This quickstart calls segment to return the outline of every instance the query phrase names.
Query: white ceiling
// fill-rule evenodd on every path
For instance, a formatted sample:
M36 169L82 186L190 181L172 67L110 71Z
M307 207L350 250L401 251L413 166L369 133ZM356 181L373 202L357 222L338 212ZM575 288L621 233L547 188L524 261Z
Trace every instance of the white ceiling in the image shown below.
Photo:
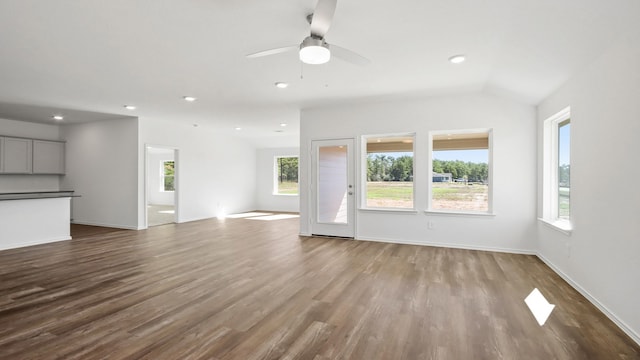
M444 94L484 90L509 96L535 105L591 60L603 52L614 38L639 26L640 0L395 0L339 0L327 41L360 53L373 62L365 68L335 59L324 65L301 65L295 52L254 59L244 58L248 53L300 43L310 29L305 17L312 11L317 0L106 0L1 0L0 5L0 118L19 111L21 120L49 122L41 108L66 109L118 116L170 119L228 130L239 126L244 129L234 133L264 144L286 146L297 145L299 109L353 101ZM449 56L462 53L467 55L467 61L459 66L448 63ZM272 86L278 81L291 83L284 91ZM189 104L181 99L185 95L197 96L198 101ZM123 104L135 104L139 108L133 112L123 109Z

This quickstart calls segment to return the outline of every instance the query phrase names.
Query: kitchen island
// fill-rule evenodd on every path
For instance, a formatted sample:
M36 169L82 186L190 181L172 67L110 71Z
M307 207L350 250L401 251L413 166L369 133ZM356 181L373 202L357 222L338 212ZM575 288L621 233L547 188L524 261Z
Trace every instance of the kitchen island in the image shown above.
M47 191L41 192L0 193L0 250L66 240L71 240L70 230L71 198L75 196L73 191Z

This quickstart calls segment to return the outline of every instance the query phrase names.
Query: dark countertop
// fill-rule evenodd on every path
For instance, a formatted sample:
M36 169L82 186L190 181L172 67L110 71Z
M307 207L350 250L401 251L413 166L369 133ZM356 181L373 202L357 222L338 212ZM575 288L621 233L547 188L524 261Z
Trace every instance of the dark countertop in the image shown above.
M74 197L79 197L78 195L74 195L74 191L44 191L40 192L24 192L4 193L0 193L0 201L9 200L14 200L37 199L55 198Z

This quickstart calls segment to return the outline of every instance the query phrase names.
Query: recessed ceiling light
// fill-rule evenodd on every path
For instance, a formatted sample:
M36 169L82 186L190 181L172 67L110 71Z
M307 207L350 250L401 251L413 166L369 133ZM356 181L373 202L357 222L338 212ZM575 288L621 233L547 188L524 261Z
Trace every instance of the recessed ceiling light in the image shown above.
M235 130L239 131L243 129L241 127L237 127L236 126Z
M193 102L197 100L197 98L192 96L183 96L183 98L184 100L189 102Z
M276 82L275 85L278 88L283 89L288 87L289 85L288 83L282 82Z
M60 115L54 115L53 114L52 119L59 121L63 120L64 118L64 116Z
M286 127L287 125L287 123L280 123L281 128L282 127Z
M136 108L136 106L132 105L124 105L124 108L128 110L135 110Z
M454 64L459 64L465 61L466 59L464 55L460 54L461 55L455 55L449 58L449 61Z

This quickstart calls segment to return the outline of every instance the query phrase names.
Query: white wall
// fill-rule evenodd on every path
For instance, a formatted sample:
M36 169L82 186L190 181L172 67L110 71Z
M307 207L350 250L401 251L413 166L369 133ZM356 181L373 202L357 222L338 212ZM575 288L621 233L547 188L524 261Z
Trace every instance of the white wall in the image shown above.
M0 193L7 192L53 191L60 190L60 176L56 175L14 175L16 174L6 175L0 174ZM4 119L0 119L0 136L7 136L31 138L49 140L60 140L60 135L58 126L54 125L40 124Z
M170 147L178 149L177 160L177 199L178 223L214 217L221 211L232 213L254 210L256 206L256 149L247 141L217 132L212 128L205 126L195 127L188 123L155 119L140 118L140 129L139 161L142 165L144 158L144 146L151 145ZM140 224L145 224L144 197L144 167L140 166L140 180L139 184L140 194L138 214Z
M637 149L640 125L640 37L621 39L606 52L577 74L538 107L539 193L541 194L542 128L544 120L567 106L571 106L571 219L574 229L570 237L540 223L538 227L538 239L540 256L580 290L640 343L640 312L638 306L640 295L640 228L638 224L640 211L640 194L637 183L640 173ZM542 203L539 198L538 209L541 216Z
M299 212L299 196L285 195L274 195L274 183L275 179L274 172L274 159L278 156L299 156L299 148L277 148L273 149L257 149L257 209L270 211Z
M174 151L169 149L167 153L160 154L150 153L147 158L147 203L155 205L174 205L174 192L170 192L162 191L163 185L161 182L161 176L163 169L163 163L166 161L170 161L174 160Z
M308 149L312 139L354 137L359 145L361 135L416 132L415 158L416 200L417 213L413 214L366 211L358 211L356 221L356 238L396 242L440 245L456 247L502 250L531 253L535 251L536 162L536 149L535 138L536 124L534 107L484 94L471 94L462 96L436 97L419 100L364 104L328 108L304 110L301 117L301 149ZM428 157L428 135L431 130L473 129L478 128L493 128L493 152L494 216L437 215L424 213L427 207ZM302 234L309 234L309 203L308 180L310 172L310 157L307 150L301 152L301 199L300 206ZM360 167L358 163L356 175L356 187L360 186ZM428 229L427 221L433 221L434 229Z
M72 200L72 216L75 223L121 228L138 229L138 148L138 119L120 119L61 126L61 137L66 141L66 161L67 173L61 184L63 189L74 190L79 197Z

